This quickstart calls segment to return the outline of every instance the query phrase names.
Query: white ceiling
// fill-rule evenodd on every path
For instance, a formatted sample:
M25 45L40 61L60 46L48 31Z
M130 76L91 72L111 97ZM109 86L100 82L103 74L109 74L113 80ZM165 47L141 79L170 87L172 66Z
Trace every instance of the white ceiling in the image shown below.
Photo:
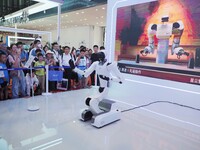
M70 28L70 27L85 26L93 25L98 26L106 26L106 16L107 10L106 12L107 6L108 5L102 5L98 6L85 9L75 11L63 14L61 14L61 29ZM17 24L18 28L22 29L41 30L45 31L56 30L57 28L57 15L49 17L46 18L40 19L39 19L32 21L29 22L25 24Z

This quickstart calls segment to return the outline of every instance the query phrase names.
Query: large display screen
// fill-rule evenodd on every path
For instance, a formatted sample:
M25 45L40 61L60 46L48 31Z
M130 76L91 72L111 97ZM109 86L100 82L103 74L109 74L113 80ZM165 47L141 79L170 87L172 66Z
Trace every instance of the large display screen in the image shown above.
M149 40L148 29L151 24L162 24L161 19L164 15L169 17L168 23L174 23L178 21L182 21L184 28L182 35L180 38L180 46L191 55L189 57L194 57L196 49L200 47L200 0L159 0L155 1L141 4L118 8L117 11L116 37L115 52L115 60L129 60L134 59L137 54L140 54L140 51L145 48L149 44ZM188 62L188 58L185 54L178 59L176 55L171 55L171 48L175 35L171 34L169 38L169 48L168 61L169 63L173 62L174 64L179 63L184 63ZM146 56L141 56L141 60L155 62L158 44L158 39L155 34L154 38L155 48L154 54L150 54Z

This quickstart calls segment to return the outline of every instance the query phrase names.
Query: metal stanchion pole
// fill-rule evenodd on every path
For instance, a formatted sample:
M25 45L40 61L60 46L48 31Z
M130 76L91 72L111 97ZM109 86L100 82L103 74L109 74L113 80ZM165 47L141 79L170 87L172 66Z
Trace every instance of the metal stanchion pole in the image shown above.
M30 77L31 83L32 97L32 101L31 106L30 106L26 109L29 111L38 111L40 109L38 105L36 104L34 95L34 91L32 77L32 64L30 67Z
M46 72L46 92L41 94L45 96L52 95L52 93L49 93L49 89L48 91L49 87L48 83L49 77L48 79L49 69L49 65L47 65L45 66Z

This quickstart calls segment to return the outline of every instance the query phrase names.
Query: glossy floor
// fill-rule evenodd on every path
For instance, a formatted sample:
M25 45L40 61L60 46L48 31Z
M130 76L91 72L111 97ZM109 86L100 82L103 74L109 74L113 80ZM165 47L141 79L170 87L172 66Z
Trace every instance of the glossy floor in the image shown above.
M115 150L199 150L200 146L200 112L198 111L174 105L162 103L154 104L144 108L122 113L121 120L100 129L98 129L90 125L90 121L86 122L81 122L78 117L79 115L79 110L85 107L84 102L84 98L88 95L95 94L96 88L52 94L51 96L40 96L28 99L19 99L0 102L0 135L3 139L0 139L0 144L7 142L10 149L19 150L26 150L30 149L35 150ZM127 79L123 85L113 84L108 96L108 98L116 100L121 110L123 110L154 101L159 100L167 100L195 107L200 109L200 87L198 86L162 80L135 76L134 80L125 75ZM31 112L26 110L32 106L39 106L39 111Z

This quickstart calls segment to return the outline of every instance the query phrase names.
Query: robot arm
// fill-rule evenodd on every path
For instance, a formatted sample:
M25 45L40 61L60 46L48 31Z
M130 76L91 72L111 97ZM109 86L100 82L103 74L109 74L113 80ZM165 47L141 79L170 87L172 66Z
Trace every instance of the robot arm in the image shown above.
M110 64L108 64L108 68L107 66L108 70L112 73L111 74L116 76L116 78L113 78L112 76L111 81L117 82L121 84L124 82L124 79L122 75L118 69L117 64L118 63L114 62Z
M143 56L147 56L145 55L152 53L153 55L154 51L154 36L156 33L157 29L157 25L155 24L150 24L148 28L148 36L149 42L148 46L143 49L145 50L141 50L140 52Z
M94 70L95 72L96 67L99 62L97 61L98 62L94 62L88 69L84 70L84 71L79 69L74 66L72 66L71 62L70 65L73 70L74 71L81 75L85 77L88 77Z
M182 21L178 21L174 23L173 24L173 29L172 34L173 32L174 36L172 47L171 52L172 56L174 54L176 54L178 59L180 59L180 56L184 55L189 56L189 53L184 51L185 50L181 47L179 47L180 43L180 40L184 29L184 25Z

